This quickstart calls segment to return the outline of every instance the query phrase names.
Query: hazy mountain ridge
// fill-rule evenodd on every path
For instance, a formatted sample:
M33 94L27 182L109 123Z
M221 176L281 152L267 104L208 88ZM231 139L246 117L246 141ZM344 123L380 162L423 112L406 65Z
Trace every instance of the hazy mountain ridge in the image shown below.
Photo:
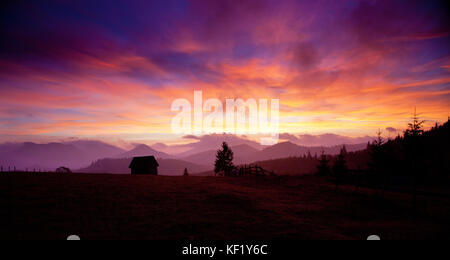
M39 144L28 142L19 145L19 146L12 150L6 151L0 160L0 162L5 168L10 167L24 170L27 168L31 168L28 170L34 170L34 168L50 169L58 167L63 165L69 167L78 167L84 163L88 163L90 159L87 153L70 144L57 143Z
M238 146L233 146L232 149L234 153L234 160L236 164L242 164L252 160L255 154L260 151L252 147L247 145L240 145ZM217 149L215 150L211 149L211 150L186 157L181 157L182 160L198 164L207 165L213 165L216 157Z
M210 147L208 150L197 153L190 151L191 154L187 156L174 156L157 150L149 146L142 144L137 146L129 151L124 150L115 146L100 141L88 140L80 140L76 141L59 143L38 144L29 142L25 143L10 143L0 144L0 164L5 169L16 167L21 170L54 170L58 167L63 166L68 167L74 170L87 167L97 160L108 158L118 159L152 155L159 159L172 159L177 162L184 162L184 165L197 169L199 165L202 171L206 166L206 170L213 168L216 152L220 145ZM254 143L249 144L247 143L232 146L235 156L235 164L246 164L266 160L305 155L309 152L313 155L319 154L323 151L328 154L333 155L338 153L341 146L325 148L321 147L304 147L288 142L274 145L261 150L254 147ZM365 149L365 145L347 145L348 152ZM241 139L237 138L233 141L239 144ZM217 136L213 136L214 142L218 142ZM200 151L205 148L202 143Z
M116 146L108 144L103 142L90 140L80 140L78 141L66 142L66 144L70 144L85 152L89 153L89 157L92 158L97 159L111 157L126 152L125 150Z
M208 152L220 146L223 141L227 142L232 147L236 147L242 145L246 145L258 150L262 150L267 147L262 146L258 141L253 141L258 139L254 135L253 138L249 136L239 136L227 134L212 134L210 135L197 136L191 135L184 136L183 139L192 141L188 144L169 145L162 143L154 143L151 147L158 151L173 155L178 158L185 158ZM279 136L280 143L286 142L290 142L299 146L308 147L336 147L344 145L353 145L366 144L376 139L376 137L367 136L361 137L349 137L330 133L318 135L281 133Z
M310 154L313 155L319 155L323 152L328 155L338 155L343 145L328 147L306 147L297 145L291 142L284 142L266 148L260 151L249 146L243 145L231 147L234 153L234 164L247 164L255 162L292 157L298 157ZM182 160L203 165L213 165L215 160L216 150L210 150L205 152L181 158ZM367 144L358 144L356 145L346 145L347 151L352 152L363 150L367 148Z
M93 161L103 158L110 157L126 151L115 146L98 141L83 140L85 141L74 141L70 142L39 144L30 142L20 143L12 143L0 145L0 164L6 170L9 166L12 170L15 166L19 170L54 170L59 167L63 166L75 169L88 166Z
M130 174L129 166L133 158L108 158L99 160L93 163L88 167L76 171L78 172L85 173L98 173L121 174ZM171 159L159 159L158 161L159 165L158 172L159 175L175 176L179 176L183 175L185 167L189 172L193 173L206 171L210 169L206 166L198 165L191 163L179 160Z
M156 150L149 146L142 144L138 145L133 149L127 152L122 153L115 156L113 157L116 158L130 158L134 157L147 156L151 155L156 157L158 159L166 159L174 157L170 155Z
M261 160L279 159L289 157L294 157L306 155L309 153L312 155L319 155L323 152L328 155L335 155L339 154L340 150L343 146L346 146L347 151L351 152L363 150L367 148L367 143L362 144L350 145L340 145L329 147L312 147L300 146L290 142L284 142L269 147L265 149L258 154L258 158Z
M318 135L303 134L297 135L285 133L280 134L280 139L286 141L292 142L300 146L311 147L326 147L341 146L345 144L348 145L354 145L366 143L371 142L377 138L372 136L356 137L351 137L334 134L329 133Z
M172 154L178 158L183 158L211 151L211 150L215 150L220 147L223 142L227 142L231 147L243 145L249 146L257 150L262 150L263 146L259 143L255 141L249 139L245 136L239 136L228 134L211 134L213 135L196 136L192 135L189 135L182 137L186 140L193 141L187 144L175 145L166 145L159 143L155 144L154 148L158 147L171 154Z

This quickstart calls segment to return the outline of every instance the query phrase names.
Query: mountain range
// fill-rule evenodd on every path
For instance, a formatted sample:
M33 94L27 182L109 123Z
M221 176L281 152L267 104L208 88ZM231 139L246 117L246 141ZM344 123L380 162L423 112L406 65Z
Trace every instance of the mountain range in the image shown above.
M168 175L181 173L186 167L192 172L208 171L213 168L216 152L220 145L215 135L214 140L215 145L206 149L206 143L193 145L199 149L190 150L180 154L173 155L163 152L144 144L139 144L129 151L117 147L100 141L84 140L56 143L40 144L28 142L24 143L10 143L0 144L0 166L6 169L15 167L19 170L38 171L52 171L61 166L67 167L76 171L85 171L111 173L128 173L129 159L138 156L155 156L161 164L160 172ZM257 143L252 141L242 143L237 139L233 139L231 143L235 143L239 145L231 145L234 155L234 164L247 164L259 161L301 156L311 153L311 155L324 153L332 155L338 154L341 146L325 147L310 147L300 146L291 142L285 142L264 148ZM366 144L348 145L346 150L353 151L366 149Z
M163 152L160 152L156 150L149 146L143 144L139 144L141 145L138 145L133 149L129 151L123 153L117 154L113 157L116 158L130 158L150 155L154 156L158 159L165 159L172 158L174 157L170 155Z
M102 158L114 156L126 151L122 149L99 141L73 141L71 142L58 143L38 144L29 142L23 143L12 143L0 145L0 163L5 169L8 167L15 168L22 170L53 170L58 167L63 166L74 169L88 165L91 162Z
M231 146L234 154L234 164L249 164L257 161L261 161L291 157L297 157L309 154L314 155L319 155L323 152L329 155L334 155L339 154L342 145L330 147L310 147L300 146L290 142L283 142L266 148L262 150L258 150L248 145ZM204 152L181 158L182 160L198 164L207 165L213 165L215 160L216 150L210 150L205 152ZM359 144L355 145L346 145L347 151L351 152L355 151L364 150L367 146L367 144Z

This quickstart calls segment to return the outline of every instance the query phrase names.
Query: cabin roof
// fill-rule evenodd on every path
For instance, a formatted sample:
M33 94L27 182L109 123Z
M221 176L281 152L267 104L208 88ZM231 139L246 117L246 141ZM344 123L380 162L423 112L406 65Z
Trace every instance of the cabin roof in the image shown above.
M153 156L146 156L144 157L134 157L131 163L130 164L129 168L138 168L155 167L159 167L159 165L155 157Z

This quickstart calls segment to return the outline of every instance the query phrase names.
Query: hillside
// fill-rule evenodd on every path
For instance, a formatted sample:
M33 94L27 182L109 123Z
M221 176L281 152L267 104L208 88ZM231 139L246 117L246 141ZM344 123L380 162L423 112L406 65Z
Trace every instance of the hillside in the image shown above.
M22 143L9 143L0 145L0 164L6 169L9 167L14 168L14 166L18 169L23 170L27 169L31 171L35 170L54 170L58 167L63 166L75 169L85 167L93 161L104 158L115 156L126 151L122 149L99 141L83 140L79 140L70 142L39 144L30 142Z
M279 159L293 157L301 157L309 154L313 155L319 155L323 152L328 155L338 155L342 146L324 147L306 147L297 145L291 142L284 142L266 148L260 151L247 145L243 145L232 147L234 155L234 162L236 165L243 164L248 164L260 161ZM182 158L182 160L203 165L213 165L214 163L217 150L211 150L209 151ZM360 144L356 145L346 145L347 151L351 152L363 150L367 148L367 144Z
M234 155L234 164L242 164L250 162L254 160L259 152L260 151L248 145L240 145L232 147ZM217 150L210 150L208 151L181 158L182 160L198 164L205 165L214 165L216 157Z
M419 130L416 136L405 134L405 136L399 137L386 143L382 146L385 156L381 166L387 168L390 173L394 175L415 175L421 178L444 178L450 174L450 120L442 125L437 124L432 129L425 131Z
M339 154L340 150L344 145L335 146L331 147L310 147L300 146L295 144L291 142L283 142L285 143L280 143L267 148L259 152L257 156L259 160L265 160L278 159L290 157L295 157L304 156L310 154L314 156L319 155L323 152L328 155L335 155ZM363 150L367 148L367 144L358 144L356 145L346 145L347 151L351 152Z
M87 165L91 159L87 153L73 145L60 143L38 144L29 142L27 143L19 144L11 150L4 153L4 155L0 159L0 163L5 168L10 166L11 168L15 167L18 169L22 169L31 168L28 170L33 170L32 167L47 169L54 169L60 166L66 166L72 168L81 167Z
M76 172L89 173L99 173L122 174L129 174L130 172L129 166L131 162L132 158L110 158L108 159L102 159L97 161L93 163L88 167L79 170ZM193 173L206 171L211 169L207 167L179 160L171 159L157 159L160 166L158 169L159 175L175 176L179 176L183 175L184 169L187 168L189 172Z
M206 151L187 156L173 156L155 149L149 146L143 144L135 146L131 151L126 151L118 147L98 141L90 140L78 140L70 142L41 144L31 143L10 143L0 144L0 164L4 169L8 169L8 167L31 171L36 170L52 171L61 166L67 167L73 169L85 168L93 162L105 158L114 158L118 159L152 155L159 159L175 159L181 161L191 168L195 169L194 173L199 169L209 169L213 168L217 149L221 146L211 147ZM289 142L281 143L259 150L255 148L253 143L248 143L232 146L235 164L247 164L259 161L301 156L311 153L312 155L319 154L323 151L328 154L333 155L339 152L340 147L303 147ZM348 151L365 149L365 145L350 145L346 147ZM196 147L200 150L204 149L209 142L199 145L195 143L191 146ZM103 166L103 168L114 169L113 165L109 167ZM218 136L214 136L214 142L217 142Z
M313 174L317 173L317 167L319 162L319 158L315 156L304 156L300 157L291 157L276 159L262 161L258 161L251 164L260 166L266 170L275 172L278 175L298 175ZM367 151L363 150L364 151L351 152L347 153L345 157L347 163L348 169L367 169L369 160L370 160ZM335 156L328 156L331 166L335 160Z
M353 186L343 186L337 196L334 190L334 185L325 179L312 176L296 177L238 178L188 177L142 176L92 174L5 174L0 175L0 209L13 209L0 215L0 235L6 239L46 239L61 240L72 234L80 236L82 240L110 239L189 240L272 240L333 239L365 240L371 234L380 235L383 240L400 239L447 239L450 231L449 217L450 207L448 196L432 197L425 195L420 197L420 202L427 208L420 208L416 215L411 214L410 194L398 192L386 194L385 199L377 198L375 190L361 189L356 194Z

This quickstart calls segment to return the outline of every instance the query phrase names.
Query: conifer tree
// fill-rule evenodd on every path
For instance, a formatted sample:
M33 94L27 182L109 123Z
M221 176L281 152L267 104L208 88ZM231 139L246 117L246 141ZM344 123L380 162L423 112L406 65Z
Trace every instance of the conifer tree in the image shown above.
M234 167L233 162L233 151L231 150L226 142L223 142L222 147L222 149L218 150L216 156L215 166L215 170L214 170L216 175L221 172L223 172L226 176L230 175Z
M317 166L318 173L316 173L320 176L329 176L331 172L330 165L329 167L329 162L330 162L324 152L322 152L322 154L320 158L318 168Z
M337 193L340 183L341 183L344 176L347 172L348 171L347 164L345 157L347 153L345 146L341 149L341 150L339 155L337 157L333 168L333 172L335 176L336 186L336 191Z

